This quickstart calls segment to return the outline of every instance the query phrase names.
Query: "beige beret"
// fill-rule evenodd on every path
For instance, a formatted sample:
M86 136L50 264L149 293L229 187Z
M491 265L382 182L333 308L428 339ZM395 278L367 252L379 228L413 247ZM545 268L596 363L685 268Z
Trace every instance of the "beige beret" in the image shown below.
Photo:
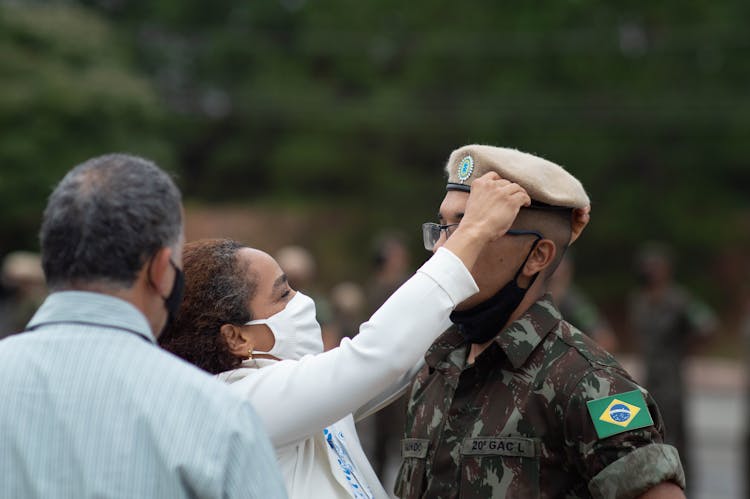
M461 190L468 191L473 180L491 171L495 171L503 178L516 183L523 187L534 202L564 208L583 208L590 205L590 201L580 181L560 166L542 158L513 149L482 145L467 145L453 151L446 166L448 177L448 190Z

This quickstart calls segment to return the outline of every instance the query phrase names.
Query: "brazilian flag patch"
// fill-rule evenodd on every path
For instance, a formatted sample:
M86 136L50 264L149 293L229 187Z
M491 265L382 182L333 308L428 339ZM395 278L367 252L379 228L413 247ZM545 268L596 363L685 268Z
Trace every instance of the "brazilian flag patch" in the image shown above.
M599 438L601 439L627 431L647 427L654 424L642 394L639 390L631 391L586 402L588 410Z

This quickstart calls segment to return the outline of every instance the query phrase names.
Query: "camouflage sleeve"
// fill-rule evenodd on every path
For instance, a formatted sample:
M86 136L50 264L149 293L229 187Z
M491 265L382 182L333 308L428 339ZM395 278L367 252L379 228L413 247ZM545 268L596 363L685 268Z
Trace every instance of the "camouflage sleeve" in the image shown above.
M684 473L676 449L663 443L663 423L656 403L647 391L630 379L625 372L615 368L589 369L567 393L567 403L564 414L564 435L567 458L588 485L593 498L615 498L620 499L637 497L662 482L671 481L684 488ZM592 415L586 403L621 394L627 394L637 390L643 395L644 407L650 414L653 424L639 428L627 429L627 424L621 423L615 428L616 433L600 438L595 425L598 413Z

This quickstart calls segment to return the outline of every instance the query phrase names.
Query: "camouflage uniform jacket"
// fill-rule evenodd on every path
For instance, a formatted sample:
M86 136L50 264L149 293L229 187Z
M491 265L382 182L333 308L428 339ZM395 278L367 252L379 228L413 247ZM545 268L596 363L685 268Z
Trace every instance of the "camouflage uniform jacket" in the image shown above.
M400 498L481 498L498 497L521 498L636 497L662 481L673 481L684 488L684 476L677 451L662 442L663 430L659 411L650 395L633 381L612 357L582 333L563 320L547 295L531 307L524 316L504 329L471 366L466 364L467 346L454 327L437 339L426 354L426 365L415 380L412 388L402 449L403 460L395 492ZM655 425L599 439L585 402L640 389Z

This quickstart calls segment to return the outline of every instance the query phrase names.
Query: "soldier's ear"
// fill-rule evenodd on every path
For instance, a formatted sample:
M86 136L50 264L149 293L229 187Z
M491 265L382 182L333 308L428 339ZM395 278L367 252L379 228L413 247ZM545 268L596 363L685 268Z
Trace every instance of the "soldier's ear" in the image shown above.
M537 243L529 257L522 271L522 276L530 277L545 270L554 260L557 253L557 248L555 243L549 239L540 239Z
M571 235L569 245L576 241L590 221L590 216L591 206L586 206L588 207L573 210L571 225Z

